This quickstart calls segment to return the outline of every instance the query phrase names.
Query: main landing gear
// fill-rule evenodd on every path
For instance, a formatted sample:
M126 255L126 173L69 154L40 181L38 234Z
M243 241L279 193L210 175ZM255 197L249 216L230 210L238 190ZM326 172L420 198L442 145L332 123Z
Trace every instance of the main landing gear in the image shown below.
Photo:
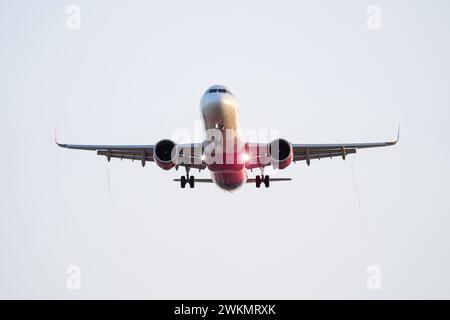
M262 182L266 188L269 188L270 184L270 179L268 175L257 175L255 180L256 188L260 188L261 184Z
M195 187L195 180L194 176L190 176L189 174L189 170L190 168L186 166L186 176L181 176L180 183L181 188L185 188L186 184L188 183L191 189Z
M270 184L270 179L268 175L264 175L264 167L262 167L260 168L261 172L261 175L257 175L255 179L255 182L256 188L260 188L262 182L263 183L266 188L269 188Z

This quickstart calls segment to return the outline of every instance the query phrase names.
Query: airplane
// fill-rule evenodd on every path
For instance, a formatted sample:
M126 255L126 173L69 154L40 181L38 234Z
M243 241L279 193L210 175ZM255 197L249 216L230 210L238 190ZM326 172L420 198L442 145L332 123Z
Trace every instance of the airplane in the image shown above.
M177 169L183 166L187 174L178 179L173 179L184 189L188 183L190 188L194 188L195 183L214 183L221 189L231 192L236 190L246 183L254 183L258 189L263 184L267 189L271 182L288 181L292 178L272 178L264 174L264 167L271 166L276 169L284 169L294 162L303 161L309 166L313 159L340 157L345 160L347 155L356 153L357 149L391 146L399 142L400 128L396 140L385 142L357 143L323 144L293 144L282 138L275 139L268 143L258 143L244 142L240 135L238 103L234 95L225 85L215 85L208 88L201 98L200 109L207 139L200 143L178 144L169 139L163 139L152 145L88 145L59 143L55 137L55 143L62 148L96 151L98 155L106 156L108 162L113 158L133 160L139 160L144 168L146 162L154 162L164 170ZM189 173L191 169L203 170L208 169L211 173L211 179L197 179ZM248 178L248 170L259 169L262 173L254 178Z

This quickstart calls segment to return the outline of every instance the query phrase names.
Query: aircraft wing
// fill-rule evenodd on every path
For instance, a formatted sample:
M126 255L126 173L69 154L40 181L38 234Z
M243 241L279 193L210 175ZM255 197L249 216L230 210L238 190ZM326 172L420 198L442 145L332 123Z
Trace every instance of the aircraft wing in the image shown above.
M137 160L154 161L153 155L154 145L93 145L71 144L66 144L60 143L56 141L57 145L60 147L71 149L86 150L93 151L97 151L97 154L106 156L110 160L111 158L115 158Z
M292 144L293 152L293 161L301 161L305 160L309 165L310 159L332 158L337 156L341 156L344 160L347 154L355 154L357 149L361 149L382 147L394 145L398 142L398 139L394 141L383 142L367 143L353 143L331 144Z
M331 158L339 156L345 159L348 154L354 154L359 149L382 147L394 145L398 142L400 131L399 129L397 139L393 141L382 142L360 143L319 144L292 144L293 156L293 161L306 161L309 166L311 159ZM60 143L55 139L56 144L60 147L72 149L96 151L98 155L106 156L109 162L111 158L135 160L141 161L143 167L147 161L154 162L154 151L155 145L94 145L72 144L66 144ZM197 164L191 162L195 158L195 150L203 147L201 143L185 144L180 145L180 150L190 150L189 155L185 155L184 161L180 161L179 166L189 165L193 169L203 169L207 166L202 160ZM267 156L268 144L250 143L250 156L259 159ZM254 164L247 165L247 169L259 168L270 164L268 163L262 164L258 159ZM183 151L179 154L183 155Z
M309 166L311 159L331 158L339 156L345 159L347 154L355 154L357 149L362 149L382 147L390 146L394 145L398 142L400 133L400 128L398 131L397 139L392 141L381 142L359 143L326 144L292 144L293 152L293 161L306 161Z
M292 144L293 156L293 161L306 161L309 166L311 159L331 158L339 156L345 159L347 155L356 153L357 149L362 149L382 147L390 146L394 145L398 142L400 129L396 140L383 142L357 143L320 144ZM269 147L268 144L252 143L248 144L249 148L250 157L260 159L269 157L268 151ZM259 161L255 161L255 164L251 164L247 166L249 169L258 168L264 166L271 165L268 163L261 164Z
M60 147L70 149L96 151L98 155L105 156L109 162L111 158L115 158L140 161L144 167L146 162L154 162L154 149L155 145L95 145L73 144L68 144L60 143L55 139L56 144ZM191 144L187 145L180 145L180 150L187 148L192 150L196 148L201 148L201 144ZM200 163L189 163L189 167L196 169L204 169L205 165L200 160ZM186 163L181 162L177 165L184 166ZM194 151L191 152L194 154Z

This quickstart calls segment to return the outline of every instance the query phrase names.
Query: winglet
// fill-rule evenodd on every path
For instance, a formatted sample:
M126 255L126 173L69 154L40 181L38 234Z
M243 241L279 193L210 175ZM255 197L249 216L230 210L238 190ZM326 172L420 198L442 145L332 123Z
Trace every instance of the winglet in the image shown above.
M67 147L67 144L63 144L58 142L57 137L57 129L55 125L55 135L54 139L56 144L60 147Z
M400 136L400 123L398 127L397 139L393 141L387 142L386 145L391 146L389 145L394 145L398 143Z

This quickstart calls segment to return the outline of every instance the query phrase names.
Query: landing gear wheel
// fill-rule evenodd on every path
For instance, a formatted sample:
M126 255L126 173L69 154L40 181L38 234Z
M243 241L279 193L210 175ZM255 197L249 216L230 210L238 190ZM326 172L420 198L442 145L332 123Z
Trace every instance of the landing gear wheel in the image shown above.
M195 180L194 176L190 176L189 180L189 184L190 188L194 188L195 184Z
M186 182L186 178L185 176L181 176L180 183L181 188L185 188L186 184L187 180Z
M261 176L257 175L255 180L256 188L260 188L261 182Z
M269 188L270 184L270 179L268 175L267 174L264 178L264 184L266 188Z

